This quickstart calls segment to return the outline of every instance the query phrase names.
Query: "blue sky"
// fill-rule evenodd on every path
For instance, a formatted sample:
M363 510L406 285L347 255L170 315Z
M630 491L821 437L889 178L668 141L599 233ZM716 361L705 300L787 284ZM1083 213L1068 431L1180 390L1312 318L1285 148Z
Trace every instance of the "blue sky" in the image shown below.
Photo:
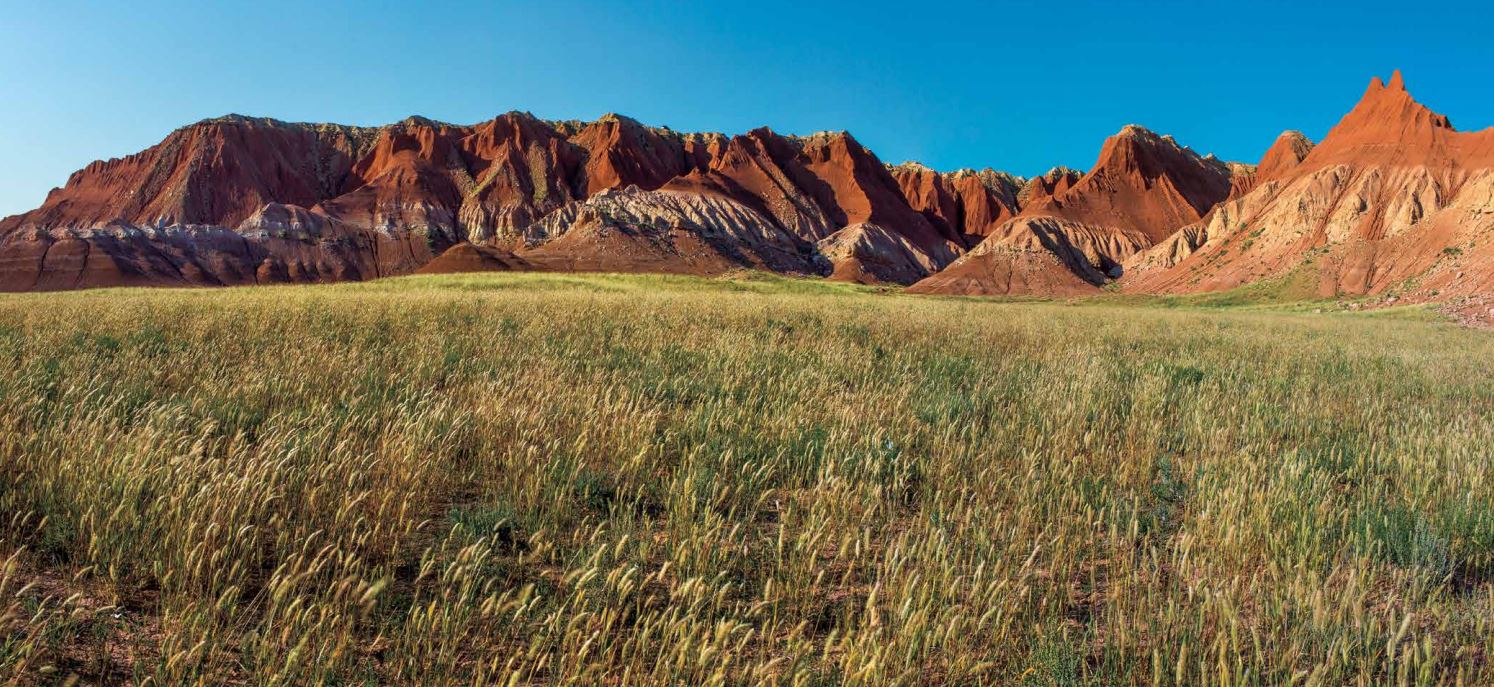
M1356 100L1371 77L1402 68L1413 94L1466 130L1494 125L1494 57L1483 3L1323 2L1309 8L1283 2L952 2L626 1L485 2L245 3L150 1L123 3L0 1L0 216L30 209L89 161L138 152L185 123L232 112L304 121L382 124L413 114L468 124L517 108L548 118L593 118L610 110L678 129L738 133L763 124L791 134L845 128L890 163L914 158L939 169L989 166L1029 176L1057 164L1088 168L1104 138L1127 123L1139 123L1227 159L1255 161L1281 130L1296 127L1319 139Z

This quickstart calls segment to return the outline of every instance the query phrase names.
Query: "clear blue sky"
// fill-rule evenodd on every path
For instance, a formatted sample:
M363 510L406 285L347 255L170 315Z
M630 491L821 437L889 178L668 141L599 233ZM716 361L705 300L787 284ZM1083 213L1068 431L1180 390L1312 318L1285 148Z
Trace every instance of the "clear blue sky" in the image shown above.
M368 2L97 2L0 0L0 216L31 209L75 168L151 146L178 125L231 112L297 120L381 125L414 114L469 124L515 108L549 118L593 118L611 110L676 129L738 133L763 124L791 134L845 128L889 162L916 159L940 169L990 166L1029 176L1059 164L1089 167L1103 138L1134 121L1231 160L1255 161L1281 129L1298 128L1319 139L1358 97L1371 76L1402 68L1414 95L1465 129L1494 125L1494 57L1485 2L1324 2L1309 7L1283 2L846 2L736 1Z

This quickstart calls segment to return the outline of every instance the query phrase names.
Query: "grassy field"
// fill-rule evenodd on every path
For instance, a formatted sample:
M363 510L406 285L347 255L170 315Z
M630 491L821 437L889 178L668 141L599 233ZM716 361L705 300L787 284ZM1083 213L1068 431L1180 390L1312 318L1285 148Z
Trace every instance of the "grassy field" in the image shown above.
M485 275L397 279L364 284L219 290L129 290L0 296L0 683L203 685L1476 685L1494 682L1494 338L1410 311L1406 317L1111 302L1047 303L924 298L812 281L599 276Z

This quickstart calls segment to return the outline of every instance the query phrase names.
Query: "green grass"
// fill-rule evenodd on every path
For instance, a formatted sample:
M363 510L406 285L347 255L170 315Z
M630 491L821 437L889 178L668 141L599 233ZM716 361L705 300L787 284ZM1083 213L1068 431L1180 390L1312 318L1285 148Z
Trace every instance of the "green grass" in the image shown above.
M1309 266L1300 267L1282 276L1258 280L1229 290L1177 295L1121 294L1111 290L1096 298L1078 300L1083 303L1094 304L1102 303L1138 307L1209 310L1258 311L1269 313L1306 313L1321 314L1325 312L1367 318L1379 318L1428 322L1451 322L1451 318L1439 311L1437 304L1429 303L1388 306L1383 303L1383 297L1356 297L1324 298L1318 294L1318 272Z
M1317 286L1318 272L1309 266L1302 266L1284 275L1255 281L1230 290L1179 295L1130 295L1111 299L1120 303L1166 307L1292 310L1308 309L1338 303L1318 296Z
M1494 385L1494 339L1409 310L1369 316L1295 304L1140 301L1119 296L1063 302L919 298L879 289L747 274L728 279L650 276L494 274L407 278L349 285L187 290L119 290L0 296L0 684L513 685L1471 685L1494 681Z

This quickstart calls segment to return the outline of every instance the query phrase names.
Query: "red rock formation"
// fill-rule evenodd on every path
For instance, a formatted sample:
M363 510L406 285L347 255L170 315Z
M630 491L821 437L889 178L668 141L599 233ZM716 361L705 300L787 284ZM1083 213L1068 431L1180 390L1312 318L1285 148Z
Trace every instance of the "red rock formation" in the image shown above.
M1122 274L1121 262L1172 234L1177 228L1199 220L1230 193L1233 168L1211 157L1201 157L1171 139L1132 125L1106 140L1094 169L1078 179L1059 169L1029 184L1021 214L991 230L981 245L941 272L916 284L914 291L926 293L1070 293L1093 289ZM1055 269L1070 271L1061 279L1016 278L1012 275L1034 275ZM988 285L977 285L983 279L993 280Z
M972 247L1003 222L1016 215L1020 209L1017 197L1023 181L1016 177L988 169L980 171L962 170L951 173L940 173L917 163L908 162L890 169L908 204L923 215L943 236L958 239L967 247Z
M1272 181L1286 175L1304 160L1313 148L1312 142L1299 131L1286 131L1281 134L1263 156L1259 164L1248 168L1244 165L1232 164L1232 184L1228 198L1198 222L1184 227L1154 246L1124 260L1123 271L1128 274L1152 271L1169 267L1184 259L1208 240L1208 233L1217 213L1228 206L1228 202L1246 195L1261 183Z
M820 183L808 185L836 224L843 226L866 223L899 228L900 232L921 248L931 252L943 252L956 237L939 233L924 218L909 207L885 165L847 133L819 133L801 141L800 158L805 168Z
M173 132L162 143L127 158L94 162L71 176L65 187L53 190L41 208L26 215L24 223L41 228L98 226L119 220L141 225L209 225L234 226L271 201L308 207L344 192L354 164L371 150L376 130L328 125L292 126L269 120L232 116L205 121Z
M1221 289L1290 276L1320 295L1395 293L1415 299L1483 297L1494 287L1494 130L1465 134L1409 96L1398 72L1388 84L1374 79L1361 100L1317 147L1295 131L1281 135L1254 169L1199 156L1168 138L1131 126L1107 140L1094 168L1084 175L1061 168L1027 182L990 171L941 173L911 164L890 168L846 133L792 137L761 128L738 136L679 133L611 115L592 123L543 121L513 112L471 127L414 118L378 128L296 124L232 116L186 126L140 154L87 166L32 212L0 221L0 290L160 284L239 284L366 279L429 269L563 269L714 273L746 267L870 282L917 283L915 292L968 294L1087 293L1117 277L1131 291L1182 292Z
M964 256L941 271L914 284L909 289L912 293L956 295L1080 295L1096 292L1108 276L1098 265L1104 262L1103 256L1096 253L1095 248L1110 240L1108 230L1049 217L1034 217L1010 221Z
M1075 185L1084 176L1083 172L1065 167L1055 167L1045 174L1028 180L1026 184L1017 195L1018 204L1024 207L1040 203L1049 198L1062 194Z
M1406 299L1441 299L1479 294L1494 284L1494 131L1458 133L1447 120L1412 99L1398 71L1388 85L1374 78L1358 104L1299 163L1276 166L1249 194L1221 205L1207 222L1187 228L1193 250L1174 249L1182 256L1136 272L1121 283L1131 291L1189 292L1228 289L1258 281L1293 277L1292 283L1312 285L1310 294L1325 297L1396 292Z
M510 113L475 126L456 126L416 117L382 128L306 125L232 116L183 127L157 146L123 160L95 163L75 175L38 210L0 222L0 289L65 288L122 284L223 284L370 278L412 272L455 245L470 241L502 246L522 254L528 265L597 269L709 272L746 266L814 274L831 273L834 260L863 261L870 279L910 282L951 262L967 245L957 226L933 222L910 206L883 163L846 133L787 138L763 128L731 139L717 134L681 134L610 114L593 123L545 122L523 113ZM972 203L968 215L981 224L984 212L1002 212ZM815 246L852 226L857 240L842 235L822 250Z
M450 248L417 270L416 274L443 274L500 271L524 271L537 269L536 267L513 253L496 247L469 243L460 243Z
M1257 183L1269 181L1283 177L1303 161L1311 152L1314 146L1311 140L1299 131L1288 130L1282 133L1264 155L1256 168L1255 178Z
M645 191L631 186L623 190L608 189L595 194L582 203L570 204L527 228L525 248L518 252L524 260L550 270L711 274L745 267L787 272L826 271L806 242L768 221L748 205L716 192L667 189Z
M1227 165L1212 158L1204 158L1177 144L1171 137L1158 135L1139 126L1129 125L1105 142L1095 167L1066 191L1028 204L1022 214L1029 216L1047 216L1140 233L1154 242L1165 237L1181 226L1196 221L1227 196L1230 185L1230 170Z
M1412 166L1421 165L1431 167L1464 166L1486 167L1494 162L1494 132L1462 133L1455 130L1447 117L1433 112L1412 98L1406 89L1400 72L1396 71L1387 86L1377 78L1372 80L1361 100L1329 133L1302 163L1308 172L1335 164Z
M1230 178L1231 184L1227 199L1238 197L1247 193L1252 189L1257 181L1257 166L1243 163L1229 163L1231 174Z
M585 168L585 195L591 195L604 190L635 185L646 190L659 188L672 179L697 169L703 169L709 161L707 148L721 136L715 135L685 137L666 130L658 130L646 127L633 119L609 113L595 122L583 126L571 140L587 152L587 162Z
M573 182L582 175L586 154L552 126L526 113L511 112L477 126L461 140L460 149L474 181L473 187L463 187L464 197L457 218L460 231L469 239L479 241L492 239L496 236L512 236L528 225L565 204L579 200L584 194Z

